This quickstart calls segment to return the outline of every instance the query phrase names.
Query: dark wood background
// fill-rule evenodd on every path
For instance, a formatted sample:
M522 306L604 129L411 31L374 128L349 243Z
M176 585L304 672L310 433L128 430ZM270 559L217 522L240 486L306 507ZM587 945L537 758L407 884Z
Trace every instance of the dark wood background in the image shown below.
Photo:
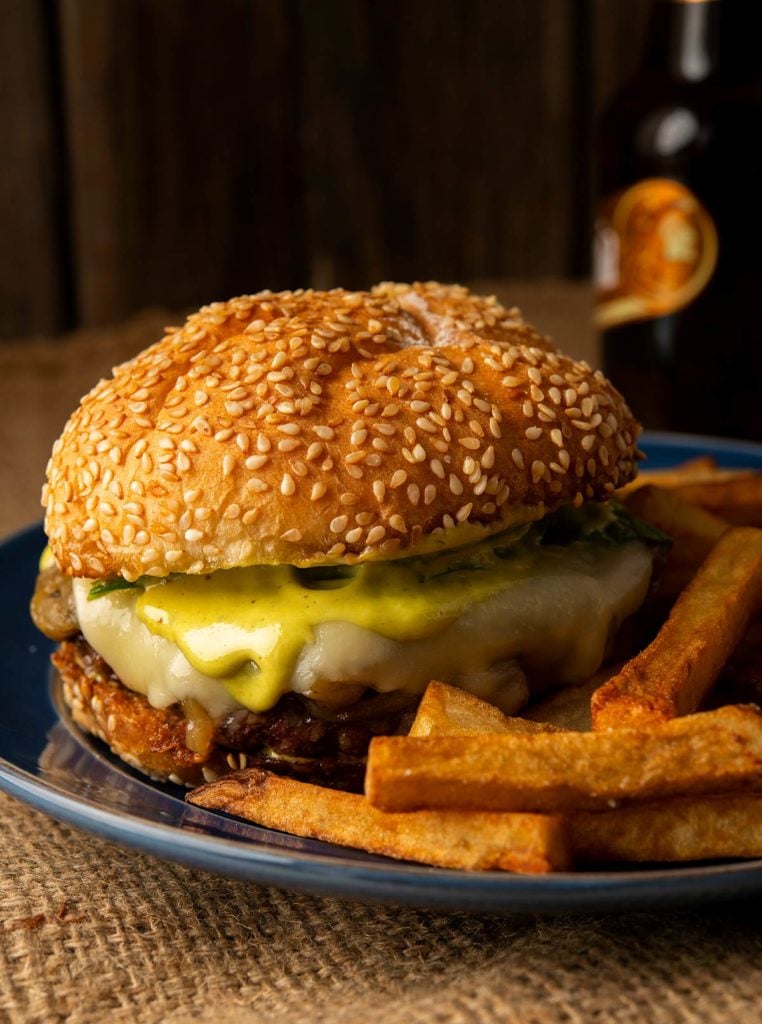
M19 335L115 321L149 304L179 308L245 291L305 284L363 286L380 279L576 276L587 272L591 206L592 138L596 111L637 62L648 0L0 0L0 118L4 152L0 164L0 335Z

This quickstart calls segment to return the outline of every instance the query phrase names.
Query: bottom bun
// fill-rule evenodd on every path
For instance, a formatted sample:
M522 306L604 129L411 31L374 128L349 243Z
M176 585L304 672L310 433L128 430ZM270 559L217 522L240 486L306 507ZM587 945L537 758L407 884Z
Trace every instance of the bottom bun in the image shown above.
M372 737L407 731L419 698L403 694L367 695L345 710L338 713L292 693L284 697L269 712L255 713L241 709L214 723L197 706L154 708L143 695L128 689L81 635L62 643L51 657L61 679L64 700L77 726L107 744L113 753L134 768L153 779L193 787L244 767L260 767L323 785L358 791L362 790L367 749Z

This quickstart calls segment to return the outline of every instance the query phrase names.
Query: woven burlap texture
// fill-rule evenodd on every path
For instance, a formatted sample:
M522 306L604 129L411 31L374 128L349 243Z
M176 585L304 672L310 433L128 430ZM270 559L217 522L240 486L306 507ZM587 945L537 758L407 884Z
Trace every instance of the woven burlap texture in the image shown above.
M634 1024L757 1022L761 1018L762 946L759 902L683 912L556 918L468 916L365 906L276 891L192 871L125 850L52 821L2 795L0 836L2 943L0 958L0 1022L14 1024L38 1021L59 1024L218 1024L260 1022L460 1024L502 1022L509 1024Z

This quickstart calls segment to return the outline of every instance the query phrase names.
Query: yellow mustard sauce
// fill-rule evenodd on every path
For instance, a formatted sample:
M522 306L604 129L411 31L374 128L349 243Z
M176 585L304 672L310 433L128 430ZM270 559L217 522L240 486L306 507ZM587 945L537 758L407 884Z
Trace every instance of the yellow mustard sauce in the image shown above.
M342 579L320 579L320 575L285 565L264 565L222 571L204 576L179 575L151 585L137 597L136 615L153 632L176 644L192 666L206 675L217 677L236 700L253 710L266 710L285 692L302 648L314 640L314 629L322 623L340 621L366 628L393 640L406 641L433 635L460 616L467 608L484 601L516 581L537 573L540 562L554 560L536 546L516 544L512 535L508 552L492 538L468 548L410 560L344 567Z

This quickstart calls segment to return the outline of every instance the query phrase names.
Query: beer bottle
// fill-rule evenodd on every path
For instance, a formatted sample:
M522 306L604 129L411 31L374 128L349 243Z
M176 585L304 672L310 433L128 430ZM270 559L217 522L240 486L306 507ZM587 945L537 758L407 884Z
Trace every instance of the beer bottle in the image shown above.
M654 0L643 63L638 75L625 85L604 114L600 139L599 202L595 228L596 323L601 333L604 369L648 428L762 439L762 77L760 73L762 6L755 0Z

